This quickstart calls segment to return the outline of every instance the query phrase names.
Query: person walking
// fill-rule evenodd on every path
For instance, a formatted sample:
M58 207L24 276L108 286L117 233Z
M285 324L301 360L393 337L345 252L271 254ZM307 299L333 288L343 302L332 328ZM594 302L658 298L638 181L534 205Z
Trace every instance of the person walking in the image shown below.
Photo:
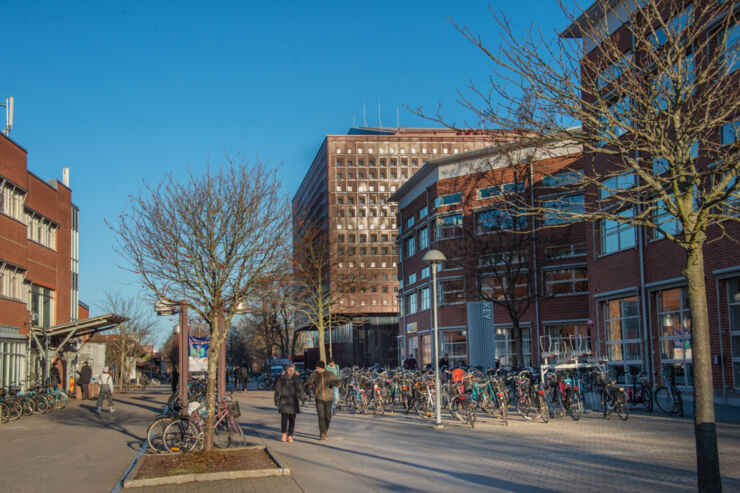
M341 380L341 370L339 366L330 358L327 366L326 371L333 373L337 378L338 382L337 386L332 388L333 396L331 409L332 415L334 414L338 404L339 398L339 383Z
M77 371L79 378L78 382L80 386L84 400L90 400L89 389L89 385L92 379L92 370L87 361L84 361L81 370Z
M333 393L332 389L338 385L337 377L332 373L326 371L326 364L322 361L316 362L316 370L306 382L305 387L313 385L315 392L315 400L316 404L320 435L320 440L324 440L328 438L328 434L331 418L331 408L333 397Z
M295 371L295 366L291 364L286 367L286 371L279 377L275 387L275 393L274 397L276 406L281 415L281 441L286 442L293 442L296 415L300 412L300 399L303 389L301 378Z
M246 366L242 366L240 370L241 379L243 387L243 391L247 391L247 387L249 379L249 374L248 369Z
M104 398L107 398L109 410L110 414L115 412L112 399L113 387L113 380L109 372L108 366L105 366L102 373L99 377L100 389L98 397L96 409L97 414L100 415Z

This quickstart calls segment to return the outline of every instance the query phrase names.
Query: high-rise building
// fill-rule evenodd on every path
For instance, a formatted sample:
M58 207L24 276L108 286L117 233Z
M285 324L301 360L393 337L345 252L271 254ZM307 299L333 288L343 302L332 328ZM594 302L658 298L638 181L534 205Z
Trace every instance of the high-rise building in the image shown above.
M327 232L331 255L341 259L341 268L351 270L354 277L351 289L338 301L332 312L353 319L332 332L333 356L341 364L397 364L398 301L396 205L386 202L388 198L429 159L459 153L489 145L496 139L494 135L473 131L458 131L445 129L352 128L344 135L327 135L324 140L293 200L294 216L310 221ZM338 272L331 272L332 281L337 281Z

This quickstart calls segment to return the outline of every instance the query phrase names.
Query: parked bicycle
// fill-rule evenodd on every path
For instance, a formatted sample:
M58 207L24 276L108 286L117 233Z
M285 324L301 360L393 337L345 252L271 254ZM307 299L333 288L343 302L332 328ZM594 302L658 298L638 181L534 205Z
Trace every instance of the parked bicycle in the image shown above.
M677 415L684 417L684 412L683 399L680 390L676 384L676 377L678 373L676 365L666 366L664 373L667 377L669 382L669 386L662 386L655 390L655 401L658 407L664 412L671 415Z

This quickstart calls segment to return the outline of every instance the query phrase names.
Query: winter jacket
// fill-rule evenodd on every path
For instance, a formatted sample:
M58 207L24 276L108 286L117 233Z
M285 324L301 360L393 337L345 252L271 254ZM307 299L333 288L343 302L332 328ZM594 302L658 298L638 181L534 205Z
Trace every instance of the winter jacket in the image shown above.
M315 399L323 401L333 401L333 395L332 388L340 386L337 377L332 373L327 371L321 372L323 373L314 372L304 385L308 386L313 385L315 390Z
M326 365L326 371L333 373L338 379L341 378L341 370L339 366L335 363L333 368L331 365Z
M92 377L92 368L89 366L83 366L81 370L79 371L80 377L78 383L83 384L87 384L91 383Z
M274 398L276 407L278 407L279 412L283 414L296 414L300 413L300 404L299 402L300 396L303 392L301 377L296 373L290 378L286 372L280 376L275 387L275 393Z

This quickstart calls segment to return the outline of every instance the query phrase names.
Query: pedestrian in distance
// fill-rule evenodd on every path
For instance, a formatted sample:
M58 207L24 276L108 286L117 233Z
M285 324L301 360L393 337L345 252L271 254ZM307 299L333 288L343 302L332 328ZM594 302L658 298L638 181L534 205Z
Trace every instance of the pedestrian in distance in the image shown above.
M104 399L107 398L109 410L110 414L115 412L112 399L113 387L113 380L109 372L109 368L105 366L102 373L99 377L100 389L98 397L96 409L97 414L101 415L101 409Z
M338 385L338 378L332 373L326 371L326 364L322 361L316 362L316 370L306 382L305 387L313 385L315 393L315 400L316 404L320 435L320 440L324 440L328 438L328 434L331 418L331 409L333 397L333 393L332 389Z
M249 374L248 369L246 366L242 366L240 370L241 379L243 388L243 391L247 391L247 387L249 379Z
M89 389L89 385L92 379L92 370L87 361L84 361L81 370L77 371L79 377L78 382L80 386L84 400L90 400Z
M410 353L408 358L404 361L403 365L404 369L411 370L416 370L417 368L417 362L415 358L413 353Z
M331 357L325 370L332 373L337 377L338 382L341 381L341 371L340 367L336 364ZM339 385L332 388L333 396L331 409L332 415L334 414L338 404L339 398Z
M179 380L179 373L177 369L178 368L173 368L173 370L170 375L170 380L172 392L174 394L177 390L177 388Z
M281 441L286 442L293 442L296 415L300 412L300 399L303 392L303 387L301 378L295 370L295 366L291 364L287 366L285 372L279 377L275 387L275 393L274 398L276 406L281 415Z
M448 353L445 353L443 357L439 360L439 365L440 369L447 368L449 368L449 357Z

